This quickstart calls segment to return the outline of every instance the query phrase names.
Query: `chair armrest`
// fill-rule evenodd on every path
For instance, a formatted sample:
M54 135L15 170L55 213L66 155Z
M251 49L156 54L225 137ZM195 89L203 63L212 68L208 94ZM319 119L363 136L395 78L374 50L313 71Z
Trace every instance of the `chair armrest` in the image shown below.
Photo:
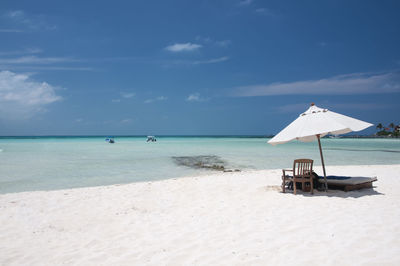
M286 173L284 172L293 172L293 169L282 169L283 174L285 177Z

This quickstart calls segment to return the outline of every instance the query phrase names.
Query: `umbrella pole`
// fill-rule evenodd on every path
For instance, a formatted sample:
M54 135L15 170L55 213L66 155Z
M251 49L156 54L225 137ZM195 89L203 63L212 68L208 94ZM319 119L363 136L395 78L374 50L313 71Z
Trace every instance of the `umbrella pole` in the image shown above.
M325 185L325 191L327 191L328 187L327 183L325 167L323 155L322 150L320 138L320 135L319 134L315 135L317 136L319 148L320 154L323 170Z

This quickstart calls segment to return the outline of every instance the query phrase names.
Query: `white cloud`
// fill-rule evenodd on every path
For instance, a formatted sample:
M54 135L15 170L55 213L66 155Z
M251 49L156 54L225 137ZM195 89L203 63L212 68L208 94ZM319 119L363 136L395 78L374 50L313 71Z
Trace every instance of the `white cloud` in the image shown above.
M199 44L193 44L189 42L190 43L178 43L165 47L165 49L171 52L179 52L190 51L194 51L199 49L203 46Z
M20 119L26 119L31 117L38 113L46 110L44 107L49 104L60 100L63 98L55 94L56 89L57 88L45 82L39 82L31 80L29 76L25 74L18 74L8 71L0 71L0 118L9 120Z
M132 98L137 94L133 93L121 93L121 96L124 98Z
M59 71L95 71L97 70L91 67L73 67L53 66L42 66L22 65L9 65L3 66L5 65L0 65L0 68L6 68L16 70L29 70L34 71L38 70Z
M215 45L221 47L226 47L230 45L232 43L231 40L215 40L209 37L197 36L195 37L196 41L209 45Z
M19 28L21 27L27 30L33 31L34 30L53 30L57 28L55 25L51 25L46 21L44 16L42 15L29 15L22 10L13 10L5 13L4 13L2 17L4 18L10 23ZM21 30L17 28L18 32Z
M213 64L223 62L229 60L229 57L227 56L223 56L225 57L207 59L203 60L176 60L165 63L166 66L174 66L183 65L190 66L194 65Z
M168 99L167 97L163 96L158 96L160 97L145 100L144 103L149 104L147 103L152 103L158 101L164 101Z
M250 5L253 1L254 0L243 0L239 1L238 5L241 6L246 6Z
M223 62L229 60L229 57L228 56L224 56L224 57L217 58L205 60L196 61L192 62L193 65L204 64L210 64Z
M206 99L201 97L199 93L192 93L194 94L190 94L186 99L186 101L197 102L207 101L206 100Z
M124 124L131 123L132 121L132 119L128 118L126 119L124 119L120 121L123 125Z
M281 83L273 83L269 84L253 85L238 87L232 89L232 95L240 97L255 96L288 95L308 95L312 94L317 95L340 95L363 94L383 93L400 92L400 72L390 72L381 74L359 73L337 76L329 78L316 80L309 80Z
M46 70L79 71L94 71L94 69L90 67L68 66L62 66L56 65L62 63L67 63L67 64L85 61L85 60L78 59L69 57L41 57L34 55L30 55L15 57L11 57L9 56L20 54L37 54L42 52L42 50L34 48L27 49L18 51L0 52L0 56L4 56L0 60L0 68L12 70L22 70L29 71L42 70Z
M126 99L132 98L137 94L133 93L120 93L121 96ZM121 99L117 98L119 99L112 99L111 101L114 103L120 103L121 101Z
M229 40L224 40L220 41L216 41L215 44L218 46L222 47L226 47L230 45L231 45L232 42Z
M27 48L23 50L16 50L5 52L0 52L0 56L9 56L13 55L30 54L34 54L41 53L44 51L38 48Z
M6 19L12 20L15 22L27 24L28 23L30 23L30 21L26 16L25 12L21 10L11 10L13 11L9 11L3 14L3 17L8 18Z
M209 37L204 37L199 35L195 37L196 41L202 42L205 43L210 43L214 41Z
M260 15L262 15L268 17L272 19L276 19L280 17L280 14L275 11L272 10L268 8L258 8L254 10L256 11L255 12Z
M81 60L65 57L47 57L27 56L21 56L23 57L9 58L0 58L0 64L53 64L63 62L78 62Z
M15 29L0 29L0 33L19 33L23 32L23 30Z
M15 11L10 11L5 14L5 16L6 16L13 19L20 20L25 20L25 15L23 11L21 10L13 10Z

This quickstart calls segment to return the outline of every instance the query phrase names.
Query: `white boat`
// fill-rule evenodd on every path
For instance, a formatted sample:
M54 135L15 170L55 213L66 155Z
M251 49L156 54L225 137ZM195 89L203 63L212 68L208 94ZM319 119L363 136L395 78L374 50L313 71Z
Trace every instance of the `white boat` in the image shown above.
M146 142L156 142L157 141L155 137L156 136L147 136L147 138Z
M106 142L111 143L115 143L114 138L115 137L107 137L105 140Z

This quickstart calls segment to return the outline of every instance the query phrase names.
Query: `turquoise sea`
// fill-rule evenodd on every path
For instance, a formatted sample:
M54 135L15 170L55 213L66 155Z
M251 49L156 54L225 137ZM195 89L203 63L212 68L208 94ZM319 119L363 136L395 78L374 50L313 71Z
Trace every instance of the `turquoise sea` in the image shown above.
M317 142L303 143L296 141L276 146L267 145L268 138L259 137L157 137L157 142L146 142L146 137L116 137L114 144L106 143L103 137L0 137L0 193L41 190L48 190L105 185L165 179L185 176L202 175L221 170L234 170L273 169L290 167L295 158L313 158L316 165L321 165ZM400 139L391 139L343 138L335 139L323 138L322 143L326 165L400 164Z

